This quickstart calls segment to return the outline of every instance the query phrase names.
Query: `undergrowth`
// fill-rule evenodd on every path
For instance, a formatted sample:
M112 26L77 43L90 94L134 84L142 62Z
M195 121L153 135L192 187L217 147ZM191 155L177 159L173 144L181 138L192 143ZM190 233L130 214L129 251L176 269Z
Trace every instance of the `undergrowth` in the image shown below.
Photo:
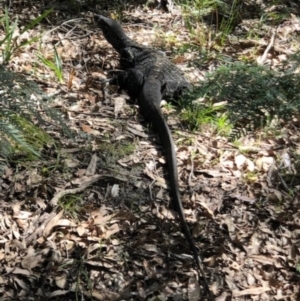
M300 75L295 71L300 62L300 54L295 54L286 61L273 70L268 67L238 62L221 66L214 72L208 74L204 82L199 85L194 91L191 96L191 100L204 98L205 102L198 104L194 100L187 107L189 114L183 113L183 117L192 127L196 127L204 121L204 114L216 113L217 109L213 110L211 104L216 103L225 103L223 110L227 112L228 121L236 127L232 133L235 139L243 132L251 131L268 126L279 126L287 123L294 119L294 121L299 121L300 99L299 100L300 88ZM219 107L219 114L223 107Z
M191 102L187 104L186 102L180 102L180 106L183 107L181 114L181 119L191 130L196 129L203 129L203 125L208 125L213 133L219 135L228 136L232 128L232 125L228 119L228 115L224 109L224 104L216 105L211 104L197 103Z
M181 6L183 13L186 25L190 33L191 42L192 41L202 47L210 47L209 45L213 44L218 47L223 47L227 41L229 35L234 29L241 19L240 14L243 4L237 0L228 1L216 0L177 0L177 3Z
M35 83L30 81L23 76L7 70L3 67L0 67L1 94L0 115L0 131L1 135L0 142L0 157L7 160L13 155L22 153L32 160L34 156L39 156L39 152L43 146L49 143L53 143L52 139L40 126L50 125L55 126L67 135L71 135L62 115L51 107L50 99Z
M20 31L18 28L18 20L16 17L14 21L10 19L7 6L5 10L4 16L0 17L0 23L4 30L5 36L0 42L0 46L2 54L1 57L1 64L7 64L11 59L16 52L22 48L35 42L40 38L38 37L34 37L30 39L22 38L22 35L37 25L52 12L52 9L46 10L44 13L33 20L22 29Z
M54 123L66 133L70 133L62 118L59 113L50 108L48 103L49 99L36 84L28 80L23 76L10 71L2 66L0 69L1 93L0 114L0 157L2 162L11 160L13 155L18 155L23 154L29 160L39 157L41 148L45 145L53 142L49 135L38 126L47 124ZM2 65L7 65L18 52L22 48L35 42L40 38L37 36L29 39L24 36L52 12L52 9L47 10L42 14L31 21L20 29L19 22L17 17L11 18L7 6L4 10L4 15L0 17L0 23L3 29L4 35L0 42L0 46L1 52L0 61ZM6 164L0 164L0 174Z

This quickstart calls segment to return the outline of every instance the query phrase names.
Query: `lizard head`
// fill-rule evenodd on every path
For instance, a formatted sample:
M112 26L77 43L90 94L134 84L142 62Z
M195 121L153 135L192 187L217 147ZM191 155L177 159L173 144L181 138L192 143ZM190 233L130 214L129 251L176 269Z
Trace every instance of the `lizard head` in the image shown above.
M97 24L102 30L102 31L107 30L112 30L113 27L117 27L118 30L120 26L115 20L109 18L102 15L95 15L94 18L94 20Z
M135 44L124 32L122 28L118 22L112 19L105 17L101 15L95 15L94 18L95 21L102 31L105 38L114 48L118 53L122 53L123 49L134 44Z

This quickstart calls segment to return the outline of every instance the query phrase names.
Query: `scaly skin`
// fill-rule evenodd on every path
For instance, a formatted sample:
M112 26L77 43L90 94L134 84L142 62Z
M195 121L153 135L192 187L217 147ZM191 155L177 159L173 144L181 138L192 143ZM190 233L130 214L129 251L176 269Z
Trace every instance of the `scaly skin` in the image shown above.
M164 149L167 165L170 182L170 188L175 209L178 212L182 229L189 244L195 260L197 264L199 277L204 279L204 284L210 300L214 300L209 289L198 253L184 214L179 189L177 165L174 144L170 130L167 123L164 118L160 108L160 103L163 97L167 97L176 98L185 90L190 88L190 85L184 77L182 71L169 61L163 53L144 46L137 44L126 35L118 22L102 16L96 16L95 19L102 30L105 37L108 41L120 55L120 62L121 68L125 71L118 75L117 81L121 88L127 91L130 96L138 99L140 110L143 116L151 123L157 132Z

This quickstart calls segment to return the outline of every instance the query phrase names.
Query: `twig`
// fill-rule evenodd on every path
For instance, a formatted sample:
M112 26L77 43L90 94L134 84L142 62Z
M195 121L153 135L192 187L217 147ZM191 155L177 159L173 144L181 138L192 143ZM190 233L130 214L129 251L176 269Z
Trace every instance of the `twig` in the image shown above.
M272 48L274 48L274 44L276 35L276 31L274 31L271 38L269 45L268 45L260 59L258 60L258 64L262 65L263 63L266 59L267 55L271 49Z
M194 174L194 163L192 159L192 156L191 159L191 168L188 180L188 184L191 188L192 184L192 177Z
M96 182L100 179L105 177L107 176L100 175L99 175L91 177L92 178L87 181L82 183L78 188L70 189L63 190L55 194L55 196L51 199L50 204L52 206L56 206L60 198L61 198L66 195L71 194L75 194L83 191L92 184Z
M263 41L252 40L248 40L244 39L246 40L240 40L239 43L240 44L244 45L246 47L257 46L266 47L268 45L267 43ZM285 49L277 45L273 45L273 47L276 52L283 53L289 55L290 55L294 53L293 51L289 49Z

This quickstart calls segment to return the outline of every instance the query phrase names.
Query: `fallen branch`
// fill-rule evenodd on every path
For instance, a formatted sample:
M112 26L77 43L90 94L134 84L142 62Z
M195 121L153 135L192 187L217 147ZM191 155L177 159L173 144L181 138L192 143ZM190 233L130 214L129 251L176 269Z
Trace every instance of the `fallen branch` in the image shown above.
M55 196L51 199L50 204L52 206L56 206L60 198L64 197L66 195L70 194L74 194L79 193L83 191L92 184L98 181L98 180L108 176L99 175L95 175L97 176L90 177L90 179L89 180L82 183L78 188L70 189L63 190L55 194Z

